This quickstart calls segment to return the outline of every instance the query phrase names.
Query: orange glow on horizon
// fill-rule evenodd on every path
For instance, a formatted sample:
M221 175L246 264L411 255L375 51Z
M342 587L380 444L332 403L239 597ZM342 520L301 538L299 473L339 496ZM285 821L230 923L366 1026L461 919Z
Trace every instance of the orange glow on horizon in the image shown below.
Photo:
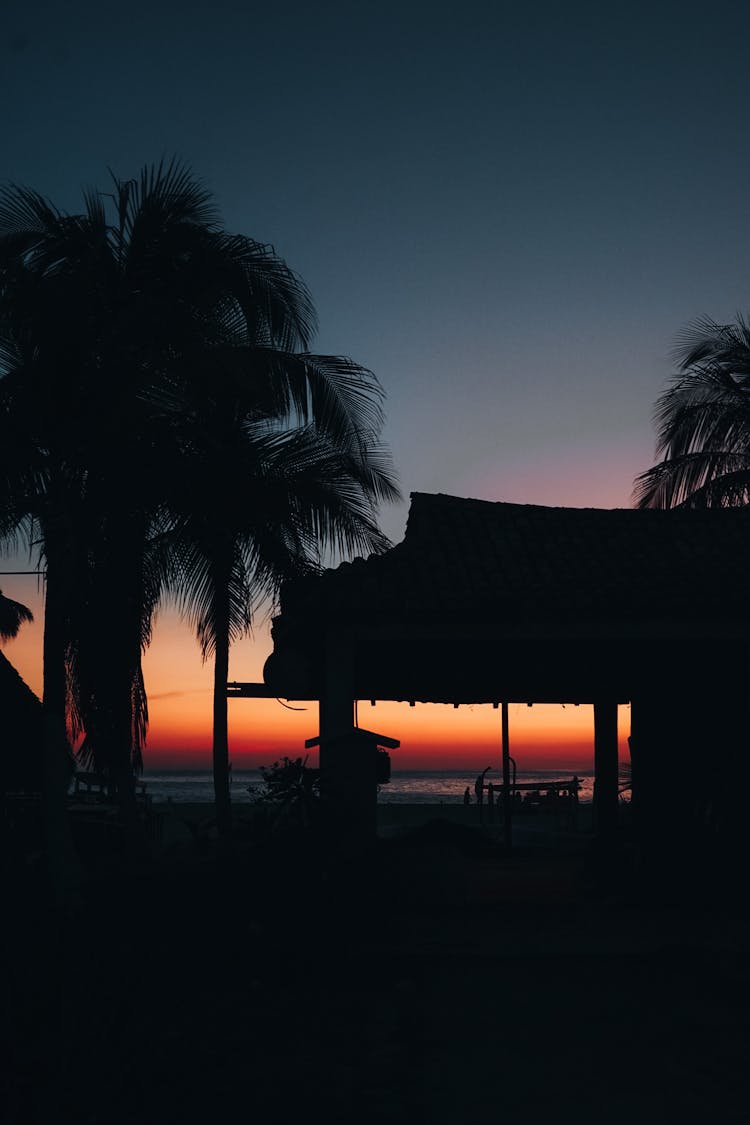
M451 705L380 702L374 707L360 700L357 708L358 726L398 739L402 745L391 753L392 769L438 769L499 767L501 759L501 711L489 705L463 705L456 710ZM509 709L510 750L518 769L568 767L581 770L593 768L593 706L534 705L512 704ZM291 704L304 710L289 710L276 700L238 699L229 702L230 755L236 768L253 768L270 762L285 754L294 757L305 755L304 740L318 734L318 710L316 702ZM199 710L205 721L196 726L189 707L176 708L171 721L162 723L163 736L149 738L148 765L155 768L210 767L210 697ZM628 760L629 708L621 706L619 720L620 759Z
M212 664L204 664L194 634L174 613L165 611L157 619L153 641L143 660L150 719L145 761L146 769L181 768L211 768ZM391 753L392 769L499 768L501 756L501 711L488 705L415 704L360 701L357 707L358 725L399 740L402 746ZM593 768L593 706L510 704L510 751L519 768ZM287 706L273 699L233 699L229 701L230 754L236 769L258 767L286 754L295 757L305 754L304 740L318 734L318 703L289 701ZM5 576L2 593L30 605L36 621L22 628L17 638L5 644L2 650L40 699L42 692L42 661L43 605L36 578ZM264 661L271 648L269 629L259 629L257 635L232 647L229 679L261 682ZM620 707L620 759L628 760L629 707Z

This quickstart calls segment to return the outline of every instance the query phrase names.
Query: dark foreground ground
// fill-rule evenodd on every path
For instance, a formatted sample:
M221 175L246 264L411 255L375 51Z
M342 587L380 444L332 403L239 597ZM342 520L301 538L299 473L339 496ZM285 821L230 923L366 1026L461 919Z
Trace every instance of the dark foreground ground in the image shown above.
M267 1122L482 1123L749 1121L746 1066L750 1051L750 924L745 887L713 894L653 888L643 897L622 862L603 877L585 837L567 848L519 846L512 857L475 830L439 819L387 836L365 854L291 834L241 843L232 856L220 856L210 841L156 853L136 863L89 850L85 862L90 875L75 904L62 911L46 905L43 877L34 869L6 871L4 942L2 1121L13 1124Z

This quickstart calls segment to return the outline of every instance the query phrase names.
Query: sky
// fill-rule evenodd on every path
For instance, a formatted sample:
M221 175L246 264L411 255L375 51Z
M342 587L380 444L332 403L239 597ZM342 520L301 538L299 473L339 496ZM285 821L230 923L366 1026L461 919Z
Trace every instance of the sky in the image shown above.
M583 507L627 507L635 476L654 463L653 405L673 372L671 351L679 330L699 315L725 322L747 309L748 181L749 10L734 4L649 3L390 3L191 4L23 3L6 0L0 32L0 95L4 116L0 181L34 187L67 211L79 209L83 186L108 190L108 168L124 179L163 157L180 157L213 190L227 228L271 244L309 286L318 311L317 351L347 355L376 372L385 392L386 429L405 501L382 512L382 526L395 544L403 537L410 492L439 492L491 500ZM146 766L185 761L202 766L210 761L211 675L186 624L163 609L144 665L151 720ZM376 729L402 740L393 766L474 761L497 751L499 720L480 710L378 704ZM236 763L265 761L318 732L316 710L292 711L275 701L231 700L230 742ZM524 761L576 760L591 756L591 708L516 708L511 736ZM40 694L42 600L34 576L1 575L2 592L32 606L38 619L3 651ZM270 644L267 622L258 621L254 636L232 650L230 679L259 681ZM22 569L28 561L7 554L0 566Z

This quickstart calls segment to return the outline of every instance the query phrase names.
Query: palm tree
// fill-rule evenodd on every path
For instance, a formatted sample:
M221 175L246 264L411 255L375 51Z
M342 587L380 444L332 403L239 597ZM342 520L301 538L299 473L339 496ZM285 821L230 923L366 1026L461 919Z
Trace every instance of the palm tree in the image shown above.
M46 573L44 648L44 703L51 742L60 746L68 720L85 715L87 728L107 727L97 755L116 783L125 806L133 787L129 785L131 742L132 685L140 673L139 629L132 624L141 602L138 576L131 559L140 555L139 537L149 518L143 507L144 455L151 452L150 416L143 395L149 384L148 361L157 362L159 351L137 313L143 279L125 278L127 188L118 184L118 226L108 226L99 197L89 193L85 216L64 216L37 194L22 188L6 189L0 201L0 346L3 437L14 430L22 434L13 460L3 457L3 510L26 518L27 537L35 538ZM78 672L81 648L95 646L99 692L80 696ZM106 570L110 597L103 598ZM140 251L148 256L145 236ZM125 465L129 480L121 484Z
M697 320L688 326L679 339L675 351L678 370L671 385L658 399L655 410L657 433L657 453L663 459L636 479L634 493L635 506L648 508L738 506L750 502L750 325L739 315L734 324L720 325L707 318Z
M311 425L286 431L277 419L253 419L251 398L244 411L235 399L234 409L203 422L191 455L183 460L182 484L189 498L178 536L179 577L178 598L181 608L196 628L204 658L214 658L213 713L213 767L218 831L225 839L231 832L227 706L227 681L231 643L250 630L254 612L277 592L281 580L317 566L323 550L346 555L355 551L380 552L390 545L376 523L376 504L399 497L386 454L373 439L364 451L360 442L333 442Z
M44 693L48 714L68 718L72 733L85 733L84 753L111 776L123 804L133 810L132 765L138 767L147 718L140 663L142 645L147 642L155 597L144 563L145 544L161 504L157 485L165 454L174 454L174 443L165 446L159 395L185 357L220 341L229 306L225 291L235 285L249 305L250 296L274 325L284 320L276 309L294 292L294 279L260 246L223 234L206 190L175 163L143 170L138 181L113 181L114 221L108 220L101 194L88 192L84 215L65 216L34 191L9 187L0 201L0 352L3 363L3 392L9 419L29 440L19 463L28 469L25 482L10 489L14 503L32 517L46 571ZM296 304L304 329L305 301Z
M750 502L750 324L739 314L733 323L721 325L706 317L690 323L678 339L674 353L678 372L656 403L657 451L662 459L635 480L634 501L639 508L715 508L745 506ZM730 850L744 856L742 791L734 784L737 769L741 769L746 745L746 727L744 679L739 686L732 678L747 658L727 641L718 659L713 641L702 654L702 687L726 700L709 722L688 707L684 662L666 660L661 678L647 689L657 697L683 701L669 712L669 723L658 742L644 750L640 742L633 745L633 805L643 832L667 855L673 838L688 836L707 857L721 837L734 841ZM722 769L707 771L706 749L713 745L721 748ZM680 755L679 782L674 777L674 759ZM697 666L697 650L689 666L691 676ZM691 786L687 779L701 778L699 786ZM686 816L693 817L686 831Z
M148 719L140 656L149 639L154 608L170 576L167 546L186 508L173 509L181 467L191 456L196 414L216 399L216 412L232 408L238 394L244 413L294 424L314 422L318 436L340 455L365 463L383 420L379 387L371 373L344 358L309 353L316 318L308 289L270 247L222 229L209 192L188 170L174 162L144 168L136 180L113 180L111 193L85 192L83 214L66 215L33 190L12 186L0 194L0 436L17 443L14 458L0 454L0 536L21 524L36 541L46 570L44 700L49 718L83 740L83 753L111 777L126 816L134 812L133 769L139 768Z

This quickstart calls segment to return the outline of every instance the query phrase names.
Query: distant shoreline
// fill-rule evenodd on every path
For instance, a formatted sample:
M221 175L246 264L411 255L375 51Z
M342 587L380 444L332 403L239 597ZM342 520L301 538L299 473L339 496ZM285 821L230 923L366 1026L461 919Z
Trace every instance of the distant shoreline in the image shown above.
M583 767L570 767L524 766L523 770L518 769L518 776L530 774L539 774L562 779L574 775L590 777L594 775L593 766ZM396 776L429 774L450 777L454 776L459 777L476 774L476 768L468 767L398 769L392 768L392 775ZM149 767L143 770L143 777L169 775L204 776L212 773L211 765L204 767ZM257 774L266 766L233 767L233 774ZM491 774L502 774L501 766L491 769Z
M377 805L426 805L434 808L464 806L464 793L469 790L469 807L476 808L475 785L476 773L465 769L456 771L436 770L392 770L390 781L381 785L377 795ZM177 771L146 771L142 778L152 802L160 804L213 804L214 796L212 774L206 770ZM531 790L538 790L542 797L554 782L566 784L574 775L580 779L579 802L584 805L593 798L593 773L587 771L541 770L522 770L515 779L526 799L531 798ZM234 805L248 806L263 789L262 774L256 770L233 771L230 796ZM492 783L496 799L502 799L502 774L493 770L484 780ZM523 816L529 811L526 805L517 812Z

